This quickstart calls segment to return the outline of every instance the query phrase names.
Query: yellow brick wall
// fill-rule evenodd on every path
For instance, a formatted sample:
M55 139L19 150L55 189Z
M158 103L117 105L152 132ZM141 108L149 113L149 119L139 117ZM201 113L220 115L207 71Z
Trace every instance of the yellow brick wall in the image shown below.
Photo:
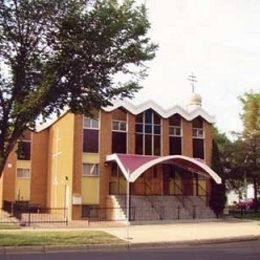
M100 178L99 176L82 176L81 179L81 188L82 204L99 204L99 196L100 190L99 186ZM98 154L87 153L83 153L82 158L83 163L95 164L99 164L100 159Z
M31 178L18 178L16 174L15 196L15 200L26 201L30 201L30 186ZM18 168L23 169L29 169L31 172L31 161L25 160L17 160L16 168L16 173L17 175L17 170Z
M50 127L49 157L48 180L48 206L54 208L60 208L67 207L69 212L68 218L71 219L72 199L72 189L73 167L74 141L74 123L75 115L71 113L67 113L56 122Z

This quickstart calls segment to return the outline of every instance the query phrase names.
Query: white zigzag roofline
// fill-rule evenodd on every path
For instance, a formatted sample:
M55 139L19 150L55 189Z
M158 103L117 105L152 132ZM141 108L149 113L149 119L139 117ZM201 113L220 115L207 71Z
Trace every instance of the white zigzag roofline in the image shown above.
M215 117L208 114L205 110L200 107L198 107L193 110L189 111L178 105L173 106L172 108L166 109L163 108L154 101L152 100L148 100L140 104L136 105L135 105L127 100L121 100L114 102L113 106L102 107L102 111L103 110L107 112L111 112L119 108L123 108L129 112L135 115L136 115L143 112L148 109L151 109L158 113L161 117L165 118L169 118L171 116L175 114L179 114L182 117L188 121L190 121L199 116L200 116L208 122L210 123L214 123L215 121ZM36 128L36 132L39 132L46 129L52 125L68 112L70 111L67 107L60 115L59 117L56 117L41 125L40 125Z
M157 112L160 116L164 118L168 118L174 114L178 114L188 121L190 121L199 116L200 116L210 123L214 123L215 121L215 117L207 113L203 108L199 107L196 108L190 111L189 111L178 105L176 105L168 109L165 109L152 100L145 101L145 102L138 105L134 105L130 102L126 100L126 101L121 100L114 103L113 106L110 106L102 108L104 111L109 112L121 107L133 114L136 115L150 108Z

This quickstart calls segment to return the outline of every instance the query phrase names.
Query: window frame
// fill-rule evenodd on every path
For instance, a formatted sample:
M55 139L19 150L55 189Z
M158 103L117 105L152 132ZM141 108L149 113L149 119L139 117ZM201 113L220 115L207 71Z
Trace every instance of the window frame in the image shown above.
M82 177L99 177L100 175L100 173L99 164L95 163L83 163L82 166ZM84 168L85 168L84 165L88 166L87 165L90 167L90 171L89 173L85 173ZM93 174L93 172L98 172L95 174Z
M29 159L26 159L26 156L22 157L24 156L21 156L21 153L20 155L18 151L17 158L17 160L23 160L30 161L32 156L32 141L30 140L23 139L19 139L17 142L17 149L19 150L19 145L22 145L22 143L26 143L30 144L29 149Z
M89 129L100 130L100 122L99 118L95 118L85 117L83 119L83 129ZM87 122L86 124L84 123L88 121L88 119L90 123L88 127ZM97 122L98 126L96 127L97 126L93 126L95 125L94 122Z
M146 151L148 147L146 141L146 139L151 137L151 154L147 154L150 155L157 155L155 151L155 142L154 137L157 136L161 137L162 135L162 119L160 115L155 111L151 109L149 109L148 109L137 115L136 116L136 117L140 116L141 113L142 115L142 122L138 121L135 122L135 136L140 135L142 136L142 155L147 155ZM145 111L149 111L150 110L152 111L151 119L150 121L146 119L146 114L148 114L149 113ZM160 124L156 124L155 121L155 113L159 116L160 120ZM142 132L136 131L137 130L137 126L141 126L142 128ZM156 127L159 127L160 131L159 130L160 134L154 132L157 132L155 131ZM160 151L159 155L161 155L161 153L162 145L160 141ZM147 131L147 129L151 129L151 131Z
M192 137L198 139L204 139L205 135L204 137L205 133L204 135L204 129L202 128L192 128ZM201 132L201 134L198 133Z
M16 178L23 179L30 179L31 177L31 170L27 168L17 168L16 171ZM25 176L22 174L22 176L17 176L19 175L18 172L22 171L23 174L25 171L29 174Z
M113 132L121 132L125 133L129 130L128 129L127 121L119 120L112 120L112 125L111 127ZM118 123L119 129L114 129L114 123ZM125 130L123 129L122 131L121 126L124 125L125 125Z
M182 137L183 135L182 127L180 126L171 126L170 124L169 129L169 136L172 137ZM179 130L180 132L180 134L177 134L176 131ZM173 130L173 133L171 133L171 130Z

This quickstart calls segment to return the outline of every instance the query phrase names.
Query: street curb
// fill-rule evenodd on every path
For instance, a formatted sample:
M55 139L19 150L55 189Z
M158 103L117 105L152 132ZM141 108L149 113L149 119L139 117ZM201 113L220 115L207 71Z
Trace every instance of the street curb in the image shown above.
M243 236L241 237L220 238L214 239L201 239L195 240L177 241L171 242L167 241L163 242L139 243L130 243L132 242L127 243L117 244L98 244L79 246L34 246L12 247L0 247L0 255L19 254L45 254L63 252L78 252L101 251L121 251L135 249L167 248L174 247L200 246L204 245L228 243L254 241L260 240L260 236Z

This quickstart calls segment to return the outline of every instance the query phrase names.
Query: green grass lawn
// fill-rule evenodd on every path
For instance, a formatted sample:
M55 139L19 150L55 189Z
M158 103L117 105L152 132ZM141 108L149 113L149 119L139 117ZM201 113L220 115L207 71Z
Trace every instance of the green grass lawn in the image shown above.
M86 245L101 244L116 244L123 243L123 241L111 235L101 231L60 231L56 232L46 231L28 231L24 232L20 231L14 232L0 231L0 246L41 246L45 245L60 246Z
M15 224L1 224L0 222L0 230L4 230L9 229L7 230L12 229L20 229L21 227L19 225Z

